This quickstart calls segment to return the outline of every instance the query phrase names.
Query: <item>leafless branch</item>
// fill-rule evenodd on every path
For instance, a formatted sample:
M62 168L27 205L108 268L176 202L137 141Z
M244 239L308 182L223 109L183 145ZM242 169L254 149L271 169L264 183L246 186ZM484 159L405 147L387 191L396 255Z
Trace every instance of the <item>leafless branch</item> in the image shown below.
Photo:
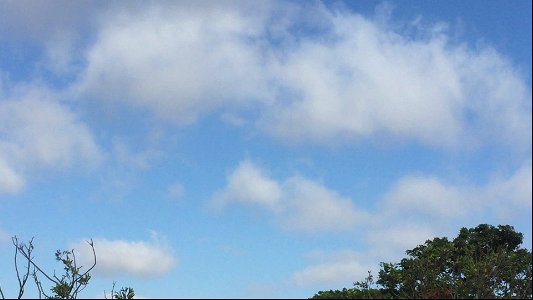
M27 259L29 264L30 264L38 271L51 281L56 284L59 284L59 282L51 277L33 262L33 258L21 247L17 247L17 251L21 254Z
M30 271L31 253L33 249L33 238L29 241L28 245L18 242L18 238L15 236L11 239L15 247L15 252L14 261L16 273L17 278L19 286L19 291L17 299L21 299L24 293L26 284L29 276L30 275ZM18 251L22 252L27 253L27 257L30 257L27 260L26 270L22 277L19 271L18 258ZM3 297L3 292L2 295Z
M116 283L114 280L113 283L110 295L111 295L111 298L108 299L114 299L114 291ZM107 294L104 289L104 298L107 299L109 298L107 298Z
M42 299L42 295L43 296L46 298L50 298L44 291L42 284L38 279L37 273L35 267L32 274L33 277L35 282L38 289L39 295L39 299Z
M94 242L91 238L90 241L85 241L88 243L92 250L93 254L93 258L94 260L92 266L88 269L82 274L81 275L77 274L76 258L75 257L74 250L72 250L73 260L74 266L76 270L76 274L74 274L74 276L72 284L71 291L74 284L75 283L77 283L77 285L73 292L73 296L78 296L76 295L84 289L85 289L86 285L87 284L83 284L78 281L88 275L91 270L93 270L96 265L97 261L96 254L94 246Z

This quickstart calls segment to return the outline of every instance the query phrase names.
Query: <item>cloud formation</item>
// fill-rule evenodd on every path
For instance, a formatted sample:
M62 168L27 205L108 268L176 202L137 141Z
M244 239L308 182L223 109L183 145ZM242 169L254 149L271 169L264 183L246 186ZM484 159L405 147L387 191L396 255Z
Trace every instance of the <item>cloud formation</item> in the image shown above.
M355 228L359 224L367 222L367 215L356 207L353 200L348 197L344 197L320 183L303 177L291 177L285 181L283 185L286 191L287 196L285 213L279 223L285 228L292 231L318 232L341 231Z
M21 190L25 184L25 180L18 174L0 157L0 192L11 193L15 193Z
M260 30L255 19L232 5L225 6L214 3L210 5L198 4L165 7L157 5L142 11L126 10L117 18L110 19L101 26L96 42L86 51L87 67L84 71L76 88L81 95L106 101L120 101L154 111L158 116L179 124L185 124L193 122L201 115L209 112L216 107L238 105L268 93L263 67L262 51L258 42L249 42L257 38Z
M322 143L341 138L352 140L363 137L393 137L439 147L476 147L487 144L499 144L522 149L531 145L531 93L526 82L510 61L489 46L472 46L454 40L442 24L426 27L411 25L405 32L378 18L366 17L341 8L328 8L320 4L301 7L286 3L263 5L252 11L246 6L202 3L195 5L155 5L145 10L124 10L120 16L101 23L94 42L85 50L87 65L74 87L80 96L124 103L148 109L161 118L181 124L189 124L204 116L219 110L232 110L234 119L246 119L271 135L289 141L309 141ZM260 113L246 114L252 109L260 109ZM273 16L283 11L278 19ZM299 30L307 25L308 31Z
M398 180L385 196L380 206L385 214L396 214L403 212L408 212L412 215L423 215L434 219L438 218L442 220L459 219L464 219L475 214L480 216L486 213L510 221L515 216L525 211L529 211L532 204L532 173L531 162L527 161L512 173L506 176L499 176L490 180L484 184L452 184L433 176L406 176Z
M369 212L371 222L362 225L365 229L367 250L349 255L344 252L327 252L316 257L316 262L293 273L292 280L300 285L327 284L338 284L346 287L347 280L362 279L366 277L366 271L371 270L376 274L376 267L383 261L396 261L402 258L404 251L424 243L428 239L440 236L452 236L456 234L458 218L464 224L477 224L496 219L503 224L514 224L526 214L531 224L532 191L531 164L527 162L512 174L494 179L484 185L444 183L442 179L436 177L406 176L397 180L384 195L377 211ZM524 246L531 248L531 241L525 240ZM525 235L531 235L530 231Z
M283 190L279 183L267 176L264 171L249 160L245 160L240 162L238 166L228 175L227 179L228 183L224 191L215 196L214 203L217 206L224 206L232 202L262 206L275 211L280 209L281 202L283 195Z
M367 216L358 209L350 198L344 197L329 189L320 183L307 178L297 176L288 178L280 183L265 174L266 172L249 160L244 160L229 174L226 187L215 195L213 199L214 204L221 207L237 203L249 206L252 205L267 209L272 212L279 226L289 231L314 233L342 231L352 229L358 224L363 222Z
M381 236L402 237L401 240L407 241L411 239L389 228L395 223L402 233L425 228L420 234L408 234L413 237L427 236L439 230L431 228L431 222L438 219L442 229L458 220L478 219L481 223L487 218L495 218L502 222L510 222L517 216L531 210L532 200L531 162L526 162L511 174L493 179L484 184L456 183L448 183L436 176L405 176L400 178L384 192L374 211L359 209L355 204L357 200L342 196L318 182L301 176L293 176L281 181L266 175L267 172L248 159L240 162L234 170L228 174L226 187L214 195L212 203L220 208L236 204L262 208L272 213L277 225L289 231L313 233L353 230L359 227L369 228ZM408 245L398 242L398 249Z
M104 238L94 239L94 246L97 257L97 264L93 273L104 276L124 276L128 275L142 277L159 277L165 275L175 266L177 262L171 250L165 245L156 240L152 241L109 240ZM91 249L84 239L72 245L78 255L82 266L91 266L93 257Z
M531 155L531 87L511 61L489 45L461 42L447 24L391 24L391 19L359 15L340 6L328 7L320 3L302 4L283 2L254 4L205 2L185 3L153 2L146 7L135 2L120 6L66 1L44 6L18 2L0 4L0 37L42 45L40 61L31 69L46 82L49 74L68 74L61 83L69 97L95 104L112 103L119 109L130 107L151 112L155 119L184 126L215 116L234 126L251 125L265 134L283 141L331 145L333 141L356 142L376 139L413 142L436 148L471 148L499 146ZM532 197L531 162L526 162L513 173L496 176L484 183L454 182L431 174L403 176L385 190L375 209L362 210L356 206L357 201L305 176L275 178L251 161L243 160L227 175L227 185L213 197L219 207L242 205L266 210L276 226L288 231L311 233L350 232L360 228L366 229L367 257L388 258L433 236L445 233L458 222L512 221L518 215L530 221ZM53 93L30 83L18 87L0 77L0 193L15 193L22 190L35 169L53 170L96 164L102 159L102 152L89 128L68 105L57 100ZM167 247L156 242L99 239L95 241L99 255L98 273L104 275L129 274L145 277L165 275L175 264L175 258ZM325 258L295 273L293 279L300 285L362 277L366 270L360 256L344 256L340 258ZM111 150L119 166L147 169L158 151L134 152L118 141ZM168 187L168 194L177 198L183 194L183 186L177 183ZM117 180L110 190L115 192L125 181Z
M286 138L328 141L335 137L391 136L437 146L458 146L462 143L474 144L491 142L521 144L527 132L531 132L530 95L525 82L506 59L490 48L473 49L463 44L457 44L450 40L445 31L428 32L423 38L414 38L395 31L387 26L356 14L325 12L325 18L329 21L326 34L314 38L303 37L295 47L287 52L278 74L281 84L294 95L290 101L280 101L273 109L267 123L263 123L267 130Z
M337 252L321 253L317 255L314 260L318 260L318 262L301 270L297 271L293 274L292 279L296 284L302 286L318 284L334 284L351 285L354 278L363 278L367 276L367 272L371 266L367 263L363 265L360 253L349 251L335 251Z
M51 170L62 169L73 166L89 166L97 164L103 159L103 155L90 130L68 107L57 101L51 92L33 87L21 87L8 91L0 91L0 145L0 192L14 193L21 190L26 183L25 175L33 169L46 169Z

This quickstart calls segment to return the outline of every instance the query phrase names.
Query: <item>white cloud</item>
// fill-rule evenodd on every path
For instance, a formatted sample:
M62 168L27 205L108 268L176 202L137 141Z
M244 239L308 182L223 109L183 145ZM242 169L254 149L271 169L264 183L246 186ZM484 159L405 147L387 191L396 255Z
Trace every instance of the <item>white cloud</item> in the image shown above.
M397 180L382 197L381 201L377 203L377 211L372 212L358 209L351 198L342 196L320 183L301 176L290 177L280 182L265 175L263 170L254 165L250 160L244 160L228 176L226 188L214 196L213 202L221 208L234 203L257 206L269 209L272 213L276 224L289 231L305 232L310 233L335 232L354 229L361 226L368 226L379 236L401 237L401 240L410 241L399 232L407 232L417 229L421 234L407 234L411 236L429 236L430 233L437 232L458 220L466 221L475 218L482 222L484 217L496 218L500 221L512 222L513 218L530 210L531 204L531 165L528 161L511 175L495 179L481 185L462 183L446 183L440 178L433 176L406 176ZM424 222L431 222L439 219L442 226L437 231L428 229ZM396 241L400 248L407 245Z
M418 245L422 244L427 240L439 236L442 232L434 229L430 224L410 223L403 222L400 220L389 220L380 226L382 227L374 228L368 232L367 241L368 245L371 250L369 252L375 257L388 260L395 260L400 259L403 255L405 250L414 248Z
M23 188L25 184L25 180L5 163L1 156L0 158L0 193L2 192L11 193L15 193L19 191Z
M281 221L282 226L290 230L300 231L315 232L341 231L354 228L358 224L366 222L366 214L358 210L351 199L347 197L343 197L319 183L302 177L294 177L289 179L283 184L286 190L285 211L284 217Z
M510 221L519 214L527 213L531 214L532 200L532 167L531 162L526 162L517 170L509 176L496 178L490 181L480 192L478 196L479 198L478 202L484 204L486 210L491 210L501 218L505 219Z
M436 176L406 176L398 179L383 195L377 203L374 210L364 210L357 207L354 200L328 188L319 182L300 176L290 177L281 181L269 177L250 160L244 160L228 176L227 185L222 191L215 194L212 201L221 208L234 204L254 205L261 208L265 208L272 213L273 222L285 230L315 234L317 233L346 231L365 227L372 236L371 243L391 237L391 245L398 245L397 249L415 246L415 242L423 242L419 237L429 237L439 233L446 233L458 222L486 222L490 220L513 223L514 218L530 212L532 199L531 176L531 162L526 162L511 174L495 178L484 184L476 184L461 182L448 182ZM431 226L438 219L439 227Z
M0 108L0 115L3 121L2 131L8 136L2 142L2 151L5 156L9 155L16 161L24 161L28 163L35 163L47 167L64 167L70 165L79 158L90 162L97 161L101 156L88 128L75 119L75 115L59 104L51 101L36 99L24 99L17 101L9 101L3 102Z
M87 52L87 67L76 89L83 95L95 97L102 100L122 101L152 110L159 116L177 123L189 123L195 121L199 114L206 113L216 107L246 102L250 99L264 98L269 92L264 79L262 51L258 42L254 42L258 34L258 21L248 12L236 9L231 5L226 5L212 4L153 6L141 11L125 10L106 21L98 33L96 42Z
M292 37L299 40L296 46L288 50L277 72L281 85L290 91L290 101L280 100L262 124L269 131L284 138L328 141L332 138L386 135L419 141L425 144L443 146L458 146L464 142L467 147L480 143L506 143L512 141L512 145L528 145L531 130L530 93L525 82L506 59L490 48L472 49L465 45L450 42L445 32L438 31L426 34L424 38L407 37L384 25L356 14L331 12L324 14L329 23L324 29L328 33L317 37Z
M362 262L363 256L358 253L350 251L339 251L337 252L328 253L327 257L318 259L322 261L311 265L301 270L297 271L293 274L292 279L296 284L301 286L321 284L328 284L351 285L354 280L365 278L371 266Z
M469 195L465 195L466 192L455 186L448 186L444 184L436 177L419 177L409 176L399 179L385 197L383 205L390 211L408 211L411 213L420 213L429 215L438 218L440 217L445 218L463 216L469 211Z
M432 219L438 218L449 221L453 220L471 218L476 214L478 218L484 214L491 216L499 216L503 220L510 221L519 214L530 210L532 201L532 187L531 162L526 162L511 174L507 176L500 176L491 180L484 184L454 183L444 183L442 179L432 176L407 176L399 179L385 195L380 205L383 215L404 215L408 213L411 218L415 215L428 217Z
M507 59L488 46L474 46L451 39L446 24L439 23L429 26L406 25L417 34L401 32L383 17L369 18L340 8L330 9L321 4L300 6L287 3L263 4L252 9L247 5L204 3L194 5L164 4L158 3L144 10L124 9L102 19L95 41L86 51L87 66L74 88L80 95L107 101L118 101L149 109L159 117L179 123L190 123L224 105L223 115L240 123L254 123L265 131L282 139L327 142L332 139L383 136L417 141L423 144L437 146L475 147L487 144L499 144L522 149L531 146L531 93L526 82ZM239 115L239 111L259 107L258 113ZM297 28L311 27L307 35Z
M396 261L404 256L402 255L406 249L410 249L436 236L434 231L428 228L422 226L395 224L393 227L369 230L367 241L368 249L363 252L355 252L350 250L334 251L321 251L308 254L316 262L312 263L300 270L295 271L292 276L292 281L298 285L305 286L313 286L317 287L323 285L325 289L330 289L332 285L336 285L344 287L352 285L354 281L361 281L368 276L368 271L372 272L374 276L378 276L376 272L380 262L385 261Z
M406 176L396 181L383 196L375 211L362 212L365 236L366 251L357 253L348 251L326 252L320 251L309 254L317 262L293 273L292 280L299 285L312 285L316 287L327 283L326 289L331 288L331 284L345 286L355 280L363 280L367 275L367 271L378 266L380 262L393 262L405 257L404 251L413 248L429 239L446 236L452 238L457 232L457 222L458 218L466 226L496 221L515 225L517 216L522 219L523 214L531 215L532 187L531 162L527 161L510 174L493 178L484 184L447 183L441 178L430 176ZM334 192L322 193L319 188L309 188L309 194L321 199L329 199L328 194ZM340 216L334 211L328 213L328 205L321 209L317 208L317 212L321 210L325 216ZM322 217L318 214L309 219L320 223ZM526 231L526 237L532 233Z
M221 208L232 203L238 203L247 205L251 204L266 208L273 212L278 225L290 231L297 231L313 233L348 230L365 221L366 214L358 210L350 199L339 195L317 182L301 177L291 177L281 183L265 175L263 171L250 161L246 160L241 162L229 176L226 188L214 196L213 203Z
M30 87L16 87L9 91L10 95L0 100L0 151L0 190L8 192L16 192L23 188L25 181L25 175L30 171L36 169L61 169L75 165L82 166L90 166L99 163L103 156L88 127L78 120L77 116L66 107L55 100L51 92L42 89L29 86Z
M456 233L458 221L464 224L475 224L491 222L498 222L504 224L519 224L516 220L522 220L526 214L531 218L532 193L531 161L522 164L519 168L509 175L496 177L483 184L461 183L444 183L444 179L431 176L408 176L401 178L386 192L378 206L378 210L372 213L372 221L367 232L367 241L373 253L379 255L383 258L391 257L424 242L425 240L438 236L449 236Z
M351 283L352 278L364 278L364 276L368 270L358 261L347 261L343 262L323 263L311 266L297 272L292 276L297 285L306 285L320 283Z
M110 240L102 238L98 239L94 239L94 246L97 258L97 264L93 273L105 276L129 275L143 277L157 277L162 276L169 272L177 263L172 251L165 245L156 240L152 241L142 241ZM93 260L92 251L84 239L72 246L80 260L80 264L86 267L92 265Z
M232 202L257 205L265 207L272 210L278 210L282 198L283 192L279 184L274 180L265 175L263 170L248 160L244 160L228 175L228 185L222 192L215 196L214 204L218 206L223 206Z

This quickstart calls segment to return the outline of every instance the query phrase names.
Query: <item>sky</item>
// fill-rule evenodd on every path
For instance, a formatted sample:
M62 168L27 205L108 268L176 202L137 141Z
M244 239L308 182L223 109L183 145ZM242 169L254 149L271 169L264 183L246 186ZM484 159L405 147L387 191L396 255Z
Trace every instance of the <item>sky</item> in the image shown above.
M308 298L320 290L351 287L353 282L379 270L379 263L402 259L404 251L437 236L455 237L461 227L472 227L482 223L511 225L524 234L524 247L532 249L532 22L530 1L275 1L0 1L0 284L5 294L15 296L17 284L13 264L12 235L26 241L34 237L35 261L50 272L62 270L52 257L56 249L75 249L79 262L88 267L92 255L86 241L93 238L98 262L83 297L98 298L116 286L132 286L140 297L241 298Z

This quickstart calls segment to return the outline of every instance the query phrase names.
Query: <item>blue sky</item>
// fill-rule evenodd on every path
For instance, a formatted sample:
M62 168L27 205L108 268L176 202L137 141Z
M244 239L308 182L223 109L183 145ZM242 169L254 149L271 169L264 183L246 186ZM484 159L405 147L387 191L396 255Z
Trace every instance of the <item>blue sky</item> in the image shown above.
M436 236L454 236L461 227L483 223L512 225L525 234L525 247L531 249L532 200L531 55L531 1L527 1L275 2L69 2L0 1L0 283L7 296L16 293L10 237L16 235L25 241L35 236L36 258L47 270L59 269L51 257L56 249L75 248L81 261L87 263L89 251L83 241L93 237L99 261L84 297L101 297L113 284L133 286L142 297L311 297L317 290L347 287L371 270L376 272L380 262L401 259L403 251Z

